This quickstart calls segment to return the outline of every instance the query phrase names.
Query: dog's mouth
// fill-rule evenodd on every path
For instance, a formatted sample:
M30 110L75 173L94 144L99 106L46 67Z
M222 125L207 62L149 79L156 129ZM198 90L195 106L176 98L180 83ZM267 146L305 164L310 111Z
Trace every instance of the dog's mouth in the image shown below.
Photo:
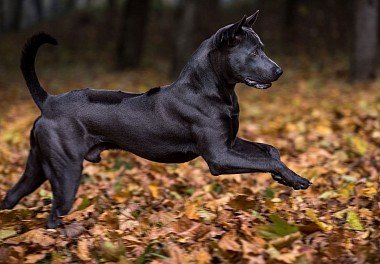
M254 80L250 78L245 78L244 81L246 85L257 88L258 89L266 89L270 87L271 87L272 84L270 83L262 83Z

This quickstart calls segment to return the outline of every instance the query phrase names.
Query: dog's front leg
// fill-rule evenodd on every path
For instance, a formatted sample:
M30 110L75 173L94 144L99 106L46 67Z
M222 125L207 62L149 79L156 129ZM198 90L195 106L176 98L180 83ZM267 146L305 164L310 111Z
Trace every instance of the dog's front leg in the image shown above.
M258 143L245 140L237 137L234 142L232 148L241 153L243 153L249 157L270 157L275 159L281 162L280 157L280 152L274 147L270 145L262 143ZM278 182L284 185L288 186L293 187L289 182L284 176L289 175L285 171L280 174L276 173L272 173L272 178ZM308 180L296 174L297 176L297 181L304 182L308 182L309 186L311 184ZM286 170L290 170L285 164Z
M234 148L234 144L228 141L223 133L212 133L216 131L208 129L208 131L203 130L203 131L197 133L198 140L197 143L200 153L207 163L209 167L210 171L213 175L261 172L271 173L274 175L281 175L282 183L295 189L305 189L310 186L310 182L306 179L302 178L285 166L280 160L268 155L253 155L259 153L253 150L252 146L246 145L252 151L242 151L245 147L241 145Z

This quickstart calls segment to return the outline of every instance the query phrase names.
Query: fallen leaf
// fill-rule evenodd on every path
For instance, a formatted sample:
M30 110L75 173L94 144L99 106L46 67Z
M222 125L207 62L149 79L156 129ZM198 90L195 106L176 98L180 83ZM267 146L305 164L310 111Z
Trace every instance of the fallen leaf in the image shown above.
M108 240L105 240L101 245L101 249L100 247L101 252L100 253L106 260L111 261L118 261L120 257L124 255L125 253L125 249L124 245L120 242L116 243L114 243Z
M219 248L225 251L229 251L240 252L242 251L241 245L237 243L237 237L235 232L234 231L230 231L224 235L218 243Z
M156 185L151 184L148 186L151 194L153 198L158 199L160 196L159 187Z
M37 254L30 254L26 256L24 262L22 263L36 263L42 260L46 257L46 254L44 253L41 253Z
M188 202L185 203L185 214L189 219L196 220L200 219L200 217L198 211L199 205L196 203L192 203L188 201Z
M346 220L350 227L354 230L359 231L363 231L364 229L361 223L360 219L357 214L353 211L348 211Z
M245 210L254 209L256 204L252 197L247 196L249 195L242 194L238 194L229 201L228 205L235 209L240 210Z
M43 247L48 247L54 244L55 243L55 239L45 234L45 230L41 228L37 229L35 229L27 232L16 237L10 238L4 242L8 244L12 244L16 245L20 243L37 244L41 245Z
M83 261L89 261L91 260L89 248L89 241L87 240L79 240L77 246L76 250L76 254L80 260L81 259Z
M197 252L194 253L196 262L198 264L207 264L211 263L211 259L212 259L211 255L206 251L202 249Z
M306 210L306 215L316 224L324 231L328 231L332 229L333 228L332 226L327 224L320 221L313 210L308 208Z
M4 229L0 230L0 240L2 240L13 236L17 234L17 232L13 229Z
M300 232L296 232L285 236L274 239L270 241L270 244L278 249L289 246L296 240L301 238L301 236L302 236Z
M259 235L260 235L265 238L270 239L274 239L283 236L289 235L289 234L297 232L298 230L297 226L292 225L288 224L285 220L281 219L277 214L271 214L269 217L272 223L268 225L257 225L255 228Z

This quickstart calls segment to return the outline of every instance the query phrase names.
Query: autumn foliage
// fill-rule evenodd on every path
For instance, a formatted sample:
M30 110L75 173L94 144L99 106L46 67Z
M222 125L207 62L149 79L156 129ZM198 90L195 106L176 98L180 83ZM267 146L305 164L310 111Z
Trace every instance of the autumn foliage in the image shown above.
M239 133L242 137L274 145L280 149L284 161L296 172L312 181L313 185L307 191L295 191L274 182L269 174L251 174L212 176L203 160L197 159L188 163L164 165L147 161L128 153L111 151L102 154L103 159L100 164L85 163L82 181L73 210L63 219L64 225L56 230L45 230L52 194L48 183L26 198L12 211L0 211L0 263L65 263L80 262L97 263L101 262L136 263L314 263L380 263L380 211L379 207L380 139L380 82L364 85L352 85L340 80L324 79L317 74L300 78L290 73L268 90L262 91L240 86L238 90L241 109L241 125ZM4 92L0 120L0 198L17 181L24 168L28 149L29 132L38 111L27 94L20 96ZM146 79L160 81L146 74L126 73L97 75L91 82L96 87L122 88L126 90L148 90ZM71 77L59 82L66 91L78 87ZM82 79L79 85L87 81ZM18 86L13 89L25 89Z

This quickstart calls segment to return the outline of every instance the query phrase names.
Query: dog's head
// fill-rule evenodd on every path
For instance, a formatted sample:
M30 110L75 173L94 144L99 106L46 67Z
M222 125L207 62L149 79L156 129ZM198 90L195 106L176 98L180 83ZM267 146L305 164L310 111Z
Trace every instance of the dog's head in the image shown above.
M253 30L252 26L256 20L258 15L258 10L254 14L248 17L244 16L241 20L233 24L221 28L214 36L215 43L225 58L225 60L233 78L236 82L245 83L246 85L260 89L265 89L270 87L272 82L276 81L280 77L283 72L281 68L264 53L264 46L259 37Z

